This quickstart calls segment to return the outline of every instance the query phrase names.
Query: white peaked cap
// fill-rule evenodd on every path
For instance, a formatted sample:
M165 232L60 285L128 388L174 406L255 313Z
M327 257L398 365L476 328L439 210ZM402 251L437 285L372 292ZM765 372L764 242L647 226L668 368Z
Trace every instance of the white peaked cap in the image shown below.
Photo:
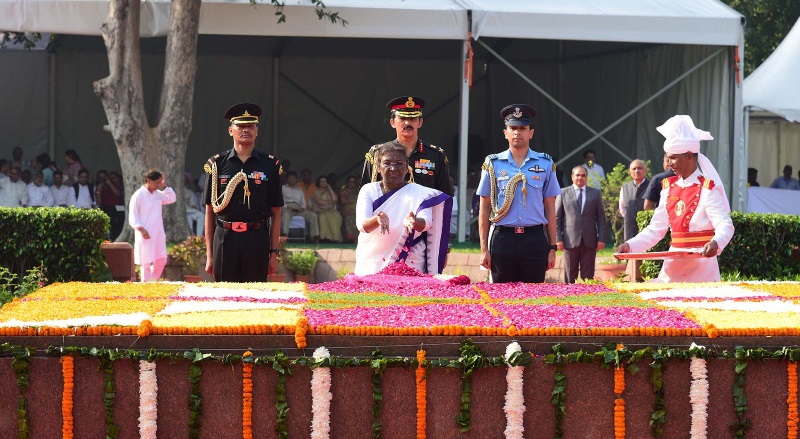
M695 153L699 153L701 140L714 140L709 132L701 130L695 127L691 117L687 115L676 115L667 120L664 124L656 128L666 139L663 148L666 154L680 154L688 152Z
M676 154L691 153L698 154L698 164L705 177L715 181L714 190L719 190L728 205L728 212L730 209L726 194L718 173L713 165L710 161L704 154L700 153L700 140L714 140L709 132L701 130L695 127L691 117L687 115L676 115L667 120L664 124L656 128L666 139L663 146L664 152L668 154Z

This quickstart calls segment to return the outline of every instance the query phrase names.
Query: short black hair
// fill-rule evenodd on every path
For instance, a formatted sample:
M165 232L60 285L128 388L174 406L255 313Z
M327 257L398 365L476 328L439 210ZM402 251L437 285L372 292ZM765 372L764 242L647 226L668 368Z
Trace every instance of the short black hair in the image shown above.
M406 151L404 146L396 142L387 142L380 145L379 146L375 155L375 166L378 166L382 156L390 152L400 152L407 165L408 165L408 159Z
M297 173L294 171L289 171L285 174L287 175L287 179L292 176L297 177Z
M147 171L146 171L144 175L145 179L151 180L152 181L156 181L161 179L163 175L164 174L160 171L155 169L151 169Z

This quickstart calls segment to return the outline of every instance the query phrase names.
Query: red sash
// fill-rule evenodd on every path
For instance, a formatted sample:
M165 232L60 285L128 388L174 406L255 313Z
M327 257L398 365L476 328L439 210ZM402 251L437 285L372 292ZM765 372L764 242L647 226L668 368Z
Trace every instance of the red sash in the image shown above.
M666 205L671 231L671 246L678 248L693 248L702 246L713 238L714 230L689 232L689 224L697 209L702 188L713 189L713 180L707 180L702 176L698 177L699 183L684 188L677 185L678 175L668 178L669 191Z

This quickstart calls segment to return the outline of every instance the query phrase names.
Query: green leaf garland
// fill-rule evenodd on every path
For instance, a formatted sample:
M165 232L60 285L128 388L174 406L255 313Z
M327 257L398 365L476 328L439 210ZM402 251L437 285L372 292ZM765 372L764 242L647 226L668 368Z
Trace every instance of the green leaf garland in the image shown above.
M272 359L272 368L278 372L277 383L275 391L275 402L277 413L275 430L279 438L288 438L288 414L290 409L288 404L288 400L286 394L286 385L287 379L292 373L290 365L291 362L283 351L277 351Z

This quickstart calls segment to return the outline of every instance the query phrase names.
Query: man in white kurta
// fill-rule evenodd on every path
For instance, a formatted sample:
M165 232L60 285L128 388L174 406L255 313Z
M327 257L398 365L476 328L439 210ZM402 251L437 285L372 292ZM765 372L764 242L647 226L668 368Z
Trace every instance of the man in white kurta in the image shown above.
M699 152L699 140L712 140L709 133L695 128L690 116L674 116L658 129L666 138L664 145L670 164L676 175L663 180L659 204L648 226L633 238L622 244L617 250L621 253L646 251L662 239L667 230L671 230L672 239L670 251L687 251L699 253L706 257L687 259L666 259L656 282L714 282L720 280L717 256L727 245L733 237L734 227L729 214L730 208L725 193L715 169L705 156Z
M43 184L43 176L41 173L37 173L34 177L33 182L27 186L28 196L28 206L33 207L50 207L54 206L54 201L51 193L48 187Z
M129 223L135 231L134 256L134 262L141 267L141 282L155 281L160 278L167 261L166 238L162 215L162 206L176 202L176 195L172 188L166 186L164 175L159 171L151 170L146 173L145 182L131 197L129 205Z

